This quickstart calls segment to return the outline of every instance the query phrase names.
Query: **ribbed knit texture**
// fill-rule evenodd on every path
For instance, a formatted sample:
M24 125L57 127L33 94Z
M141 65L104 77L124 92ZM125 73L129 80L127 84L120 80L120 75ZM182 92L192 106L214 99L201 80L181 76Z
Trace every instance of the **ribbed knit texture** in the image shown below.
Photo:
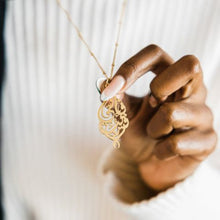
M107 148L112 147L110 142L98 132L97 110L99 105L99 95L95 87L95 80L102 75L86 49L80 41L61 10L57 6L55 0L17 0L8 2L8 10L6 20L6 28L7 76L3 96L3 177L6 213L9 220L31 219L32 215L38 220L102 220L127 219L121 210L117 210L103 193L101 183L97 176L97 166L101 153ZM127 59L139 50L151 43L158 44L174 58L178 59L185 54L194 54L200 59L204 72L205 81L209 86L215 79L213 74L219 74L220 40L220 30L219 26L220 16L220 1L216 0L128 0L128 4L120 42L116 65L116 69ZM121 5L119 0L62 0L64 6L68 9L105 69L110 70L116 31L116 26ZM131 88L130 92L139 95L146 93L147 89L146 84L150 80L149 74L139 81L138 86Z

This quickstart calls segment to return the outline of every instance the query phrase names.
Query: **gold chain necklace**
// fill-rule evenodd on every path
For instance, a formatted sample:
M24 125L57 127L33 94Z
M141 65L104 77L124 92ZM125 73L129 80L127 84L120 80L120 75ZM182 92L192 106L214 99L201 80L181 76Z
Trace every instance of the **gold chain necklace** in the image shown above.
M126 112L126 108L122 101L115 96L109 100L103 101L98 110L99 128L100 132L113 141L113 145L116 149L120 147L120 142L119 142L121 137L124 133L129 124L129 120L128 120ZM71 24L77 33L79 38L87 48L90 54L94 59L103 74L106 78L105 87L107 87L111 80L113 76L114 69L117 52L118 45L120 34L125 9L127 0L123 0L120 16L117 34L114 50L110 76L109 77L94 54L85 40L77 25L73 21L69 12L62 5L60 0L56 0L58 5L64 12L68 20Z

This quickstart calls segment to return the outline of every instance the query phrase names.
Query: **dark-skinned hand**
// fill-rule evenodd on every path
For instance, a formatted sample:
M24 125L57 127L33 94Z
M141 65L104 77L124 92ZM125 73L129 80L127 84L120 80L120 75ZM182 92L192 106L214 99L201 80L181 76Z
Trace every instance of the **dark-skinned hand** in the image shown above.
M125 153L137 163L138 169L143 180L147 186L156 191L162 191L191 175L198 166L215 148L217 139L216 134L213 129L213 117L211 111L205 104L206 94L206 89L204 85L201 67L198 59L192 55L187 55L175 62L170 56L159 47L155 45L150 45L142 50L132 57L121 66L113 78L111 82L102 93L102 98L107 99L116 94L121 98L126 107L130 124L121 138L121 148L119 149ZM132 96L125 93L128 88L140 77L150 71L156 74L150 85L151 93L141 98Z

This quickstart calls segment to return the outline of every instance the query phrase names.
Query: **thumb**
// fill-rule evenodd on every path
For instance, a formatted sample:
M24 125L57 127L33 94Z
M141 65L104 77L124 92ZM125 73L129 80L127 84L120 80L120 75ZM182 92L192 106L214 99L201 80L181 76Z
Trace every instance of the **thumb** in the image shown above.
M127 116L129 120L133 119L137 114L141 107L144 97L137 97L129 95L125 93L122 93L120 98L119 96L119 99L121 99L126 108L126 110Z

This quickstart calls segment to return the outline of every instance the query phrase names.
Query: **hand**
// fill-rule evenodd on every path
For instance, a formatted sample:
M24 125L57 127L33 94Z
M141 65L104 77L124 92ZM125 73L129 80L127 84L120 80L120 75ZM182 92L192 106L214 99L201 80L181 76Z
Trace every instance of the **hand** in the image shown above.
M152 189L158 191L164 190L189 176L197 167L215 148L217 138L212 126L212 114L209 108L205 105L206 91L203 81L202 71L198 60L195 56L191 55L184 56L176 62L166 53L162 49L155 45L150 45L142 50L127 61L120 67L108 87L103 90L101 98L106 100L117 94L123 101L126 107L130 123L127 129L121 139L121 147L119 150L123 151L136 162L141 176L144 182ZM130 96L124 92L140 77L149 71L153 71L156 75L150 85L151 93L141 98Z

